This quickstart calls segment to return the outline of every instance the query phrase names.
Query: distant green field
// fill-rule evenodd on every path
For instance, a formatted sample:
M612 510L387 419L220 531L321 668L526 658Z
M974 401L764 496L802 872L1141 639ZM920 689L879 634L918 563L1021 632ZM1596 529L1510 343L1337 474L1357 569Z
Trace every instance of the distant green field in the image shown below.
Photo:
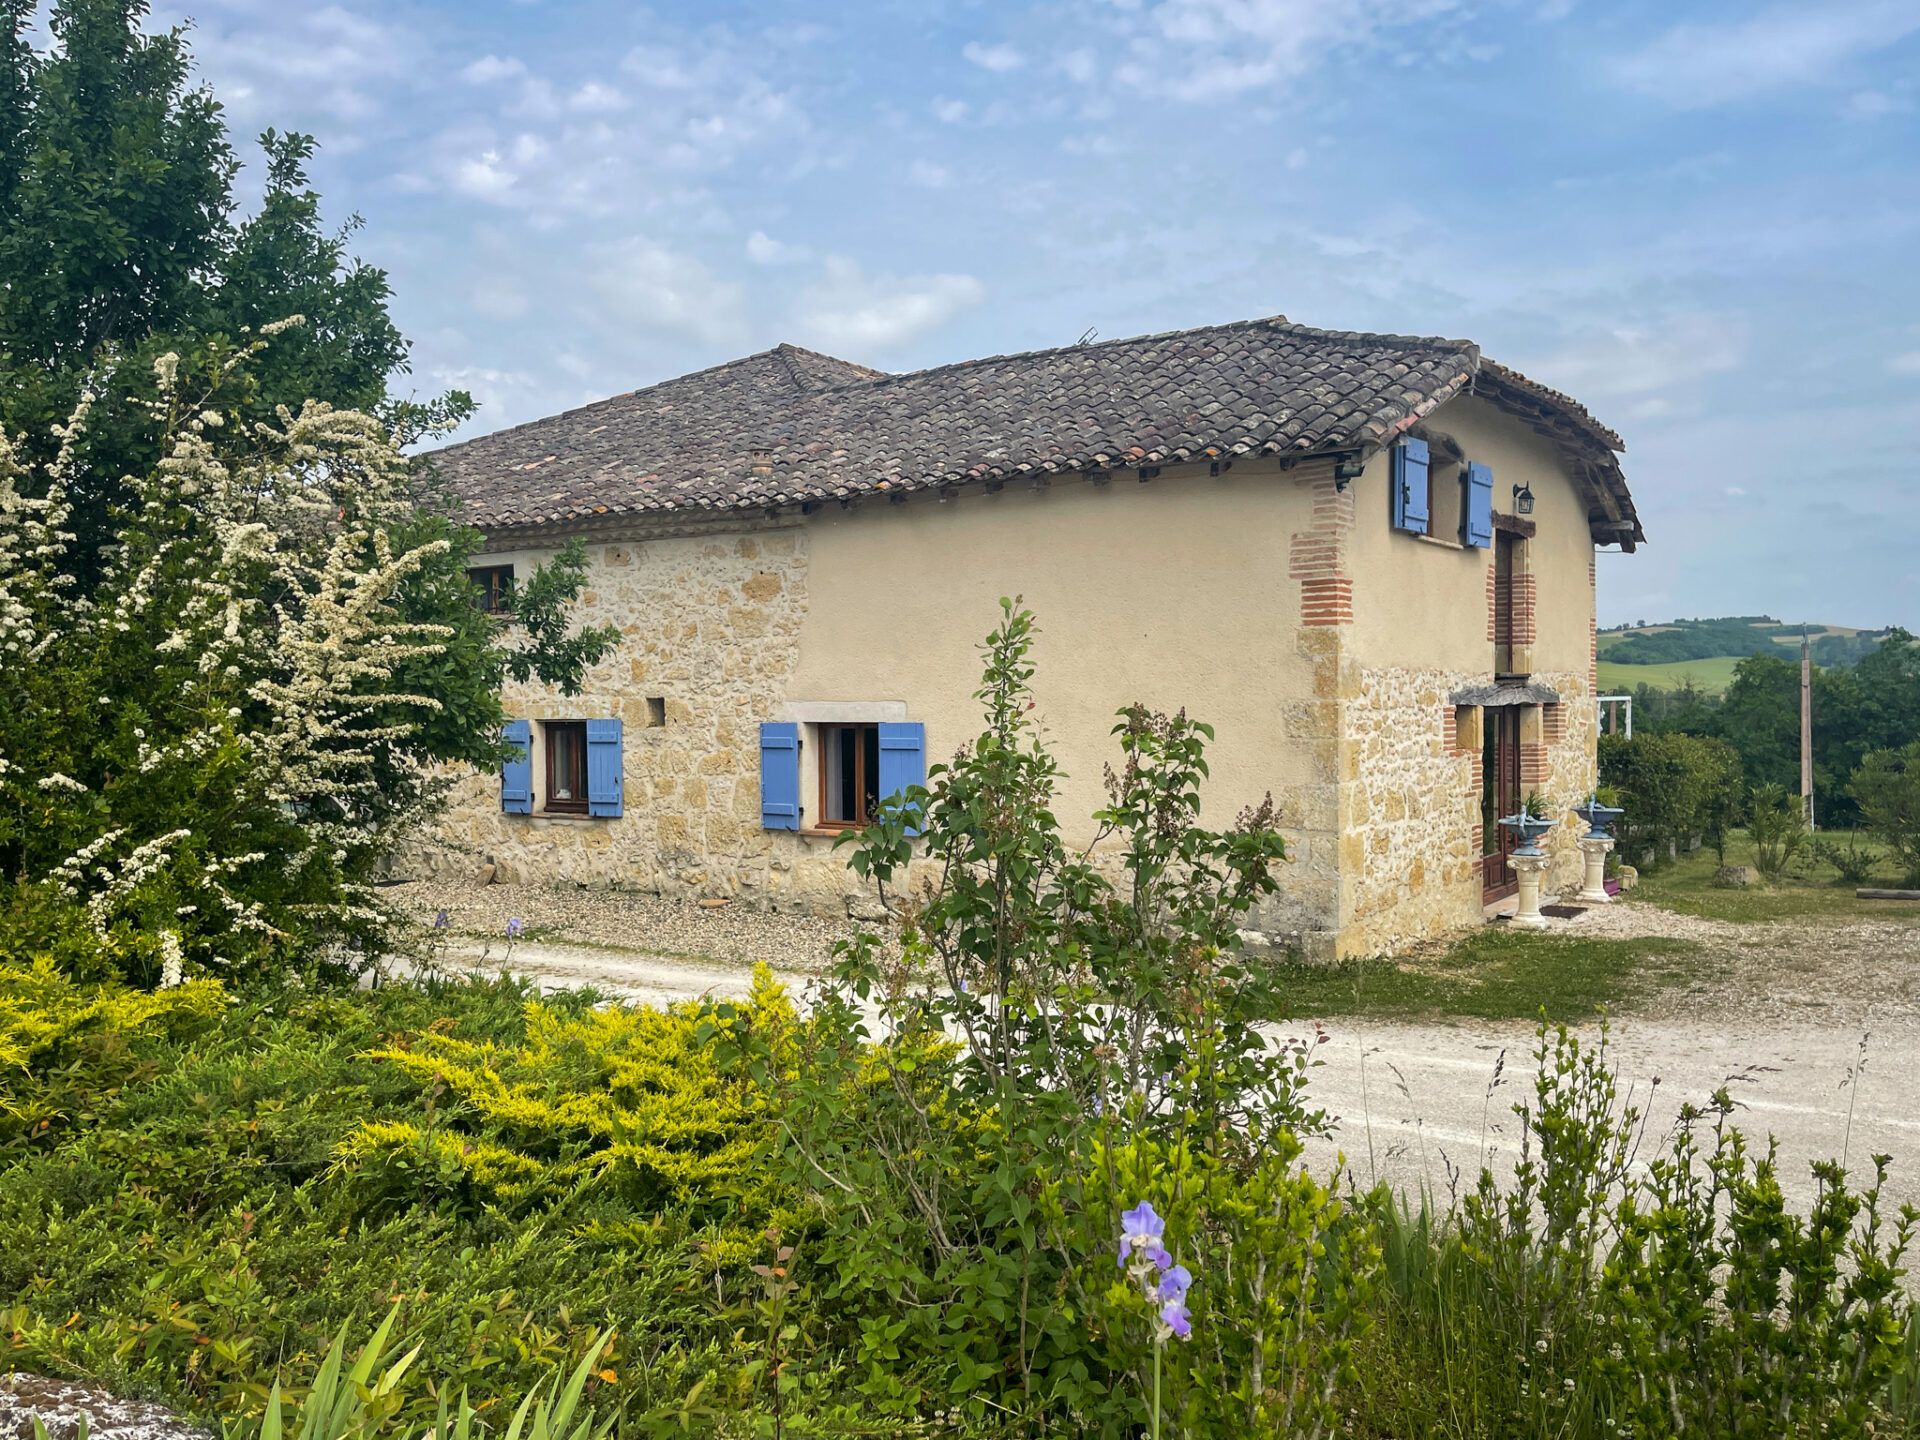
M1680 661L1651 665L1629 665L1599 661L1597 678L1603 694L1629 693L1638 685L1645 684L1664 689L1679 689L1690 676L1696 688L1709 693L1723 693L1732 680L1740 657L1717 656L1699 660Z

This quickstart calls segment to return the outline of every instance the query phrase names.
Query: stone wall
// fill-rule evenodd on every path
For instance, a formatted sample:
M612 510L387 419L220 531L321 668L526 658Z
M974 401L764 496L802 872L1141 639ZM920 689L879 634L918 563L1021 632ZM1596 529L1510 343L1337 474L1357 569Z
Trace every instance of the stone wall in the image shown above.
M1360 670L1344 707L1348 741L1341 792L1341 955L1371 955L1479 923L1482 917L1481 712L1457 713L1448 696L1486 682L1485 675L1383 668ZM1553 672L1530 677L1560 695L1561 704L1531 708L1522 718L1522 783L1561 811L1562 823L1541 843L1555 859L1542 884L1549 893L1579 888L1582 860L1576 842L1582 828L1567 812L1593 785L1597 729L1592 689L1580 673Z
M502 813L496 774L468 774L458 781L444 822L416 849L412 868L471 871L491 862L503 883L579 880L690 898L737 896L817 910L841 909L857 887L826 842L760 828L758 727L784 703L807 603L808 545L804 528L593 544L588 580L577 609L581 626L613 624L623 636L614 654L593 668L579 697L563 697L541 685L509 685L503 696L508 715L535 720L536 794L541 793L539 721L617 717L623 721L624 814L615 818ZM526 574L543 554L506 555Z

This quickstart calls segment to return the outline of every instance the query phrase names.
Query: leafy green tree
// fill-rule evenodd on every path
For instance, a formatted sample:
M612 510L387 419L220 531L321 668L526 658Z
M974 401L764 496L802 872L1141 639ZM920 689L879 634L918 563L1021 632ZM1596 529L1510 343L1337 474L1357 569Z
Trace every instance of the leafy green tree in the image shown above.
M88 392L96 396L73 468L70 563L86 587L100 576L100 553L132 498L124 477L146 473L160 456L146 408L155 396L154 360L177 354L180 385L238 421L271 420L281 404L296 412L310 398L342 408L381 410L403 437L465 418L472 402L459 393L424 406L387 402L388 380L406 369L408 346L390 318L385 272L346 254L357 220L329 233L305 171L315 149L312 136L267 131L261 138L267 169L264 199L252 216L237 217L232 188L239 166L218 100L194 81L183 31L144 32L148 0L56 0L47 17L52 45L37 53L27 40L30 0L0 0L0 424L35 462L51 460L52 431ZM248 367L225 362L265 326L297 315L306 321ZM223 444L251 444L251 428L243 422L224 431Z

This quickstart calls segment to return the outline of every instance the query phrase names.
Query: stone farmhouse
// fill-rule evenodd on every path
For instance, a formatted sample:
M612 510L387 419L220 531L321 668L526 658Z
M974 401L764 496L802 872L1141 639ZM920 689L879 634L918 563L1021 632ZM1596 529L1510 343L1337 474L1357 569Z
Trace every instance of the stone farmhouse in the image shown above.
M1113 712L1130 701L1188 712L1217 726L1207 807L1218 824L1272 793L1294 858L1261 929L1312 954L1361 955L1477 922L1513 885L1506 832L1492 822L1535 792L1565 812L1595 781L1594 550L1644 539L1617 457L1623 442L1572 399L1482 357L1472 342L1317 330L1274 318L888 374L788 345L438 451L440 475L489 542L474 578L487 605L573 536L592 557L581 622L617 625L625 639L573 699L528 686L507 694L516 758L498 774L467 776L427 858L525 883L579 881L790 910L839 911L867 895L832 847L835 836L977 733L978 647L1005 596L1021 595L1039 619L1037 702L1067 779L1057 808L1070 838L1100 804ZM1579 883L1572 820L1550 836L1549 890Z

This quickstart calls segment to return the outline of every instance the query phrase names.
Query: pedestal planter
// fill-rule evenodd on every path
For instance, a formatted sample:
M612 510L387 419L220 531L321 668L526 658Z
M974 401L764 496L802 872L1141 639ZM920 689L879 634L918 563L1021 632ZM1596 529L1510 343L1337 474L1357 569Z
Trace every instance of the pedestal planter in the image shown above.
M1595 795L1581 805L1573 808L1573 814L1586 824L1588 836L1610 836L1612 825L1625 813L1623 808L1601 804Z
M1500 819L1497 823L1519 835L1521 843L1514 855L1540 855L1538 840L1553 830L1558 822L1551 817L1534 815L1523 811Z
M1540 896L1542 875L1552 862L1550 856L1535 849L1515 851L1508 859L1517 881L1518 891L1516 911L1510 922L1517 929L1545 929L1550 922L1540 912Z
M1606 888L1605 868L1607 855L1616 843L1609 834L1590 832L1577 842L1582 853L1584 870L1583 885L1578 897L1582 903L1595 904L1612 903L1613 897Z

